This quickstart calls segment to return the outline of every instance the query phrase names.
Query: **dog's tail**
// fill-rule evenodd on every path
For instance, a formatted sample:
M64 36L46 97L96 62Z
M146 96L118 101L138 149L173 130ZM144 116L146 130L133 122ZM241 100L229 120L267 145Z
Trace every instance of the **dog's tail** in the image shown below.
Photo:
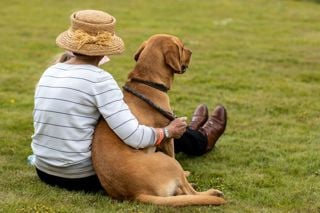
M221 205L226 203L226 202L223 198L215 196L205 195L183 195L173 196L163 197L151 195L142 194L135 198L137 200L144 203L149 203L157 205L161 205L178 207L182 206L203 205L214 205L216 206Z

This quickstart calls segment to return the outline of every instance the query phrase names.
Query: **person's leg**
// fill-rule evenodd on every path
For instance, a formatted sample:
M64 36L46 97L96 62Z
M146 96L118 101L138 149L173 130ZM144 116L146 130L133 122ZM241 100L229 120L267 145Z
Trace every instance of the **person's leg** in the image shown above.
M206 137L198 131L193 130L187 127L187 131L183 134L181 138L177 139L174 139L174 145L175 153L177 153L182 152L188 155L198 156L203 155L206 151L208 142Z
M61 188L66 188L64 189L75 191L94 192L98 192L103 190L98 178L96 175L90 176L89 177L73 179L63 178L51 175L41 171L38 169L36 169L38 175L41 180L49 185L53 186L57 186Z
M174 139L175 153L183 152L189 155L193 155L198 156L202 155L212 150L218 140L223 133L226 127L227 117L226 109L222 106L216 107L212 114L208 118L208 108L204 105L199 105L194 113L191 121L189 127L183 136L179 139Z

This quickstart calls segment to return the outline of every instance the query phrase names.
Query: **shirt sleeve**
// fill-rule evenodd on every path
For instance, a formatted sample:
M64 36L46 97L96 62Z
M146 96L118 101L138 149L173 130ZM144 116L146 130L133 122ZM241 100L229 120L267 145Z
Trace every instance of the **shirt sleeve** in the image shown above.
M111 129L127 144L132 147L138 149L147 147L155 144L156 140L156 134L155 129L144 125L140 125L135 117L130 110L128 106L123 99L123 94L117 83L110 74L109 75L105 75L99 79L98 83L95 84L94 89L94 98L99 111L106 121Z

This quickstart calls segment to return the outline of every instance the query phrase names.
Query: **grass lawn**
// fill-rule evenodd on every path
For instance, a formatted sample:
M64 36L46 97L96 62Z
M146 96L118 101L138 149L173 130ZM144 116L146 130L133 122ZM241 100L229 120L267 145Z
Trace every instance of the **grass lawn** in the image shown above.
M268 0L166 0L158 1L138 0L134 1L122 0L61 1L57 0L13 0L9 2L4 1L0 2L0 41L1 45L0 74L0 212L320 212L320 23L320 1ZM185 169L192 172L190 181L197 183L200 190L212 187L222 190L225 194L228 204L220 207L187 207L179 208L161 207L131 202L119 202L102 195L71 192L47 186L39 181L33 168L27 165L26 157L31 153L30 143L33 130L32 118L34 86L54 55L61 51L55 44L55 37L69 26L69 16L73 10L89 8L105 10L114 15L118 19L117 32L126 42L126 51L123 55L112 57L110 62L102 67L112 73L121 86L134 63L133 55L140 43L154 33L167 33L179 36L193 52L191 65L187 73L176 77L174 87L169 93L177 115L190 117L197 104L206 102L211 110L219 103L225 105L228 111L229 118L226 132L217 145L216 149L205 156L192 158L182 154L176 156Z

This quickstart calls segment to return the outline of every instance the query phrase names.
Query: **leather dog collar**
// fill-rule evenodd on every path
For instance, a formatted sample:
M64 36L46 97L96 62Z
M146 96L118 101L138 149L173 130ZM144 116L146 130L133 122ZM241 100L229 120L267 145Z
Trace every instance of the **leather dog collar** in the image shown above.
M131 81L134 82L141 83L151 87L159 90L166 93L169 91L169 88L162 84L150 81L140 79L136 78L131 78Z

